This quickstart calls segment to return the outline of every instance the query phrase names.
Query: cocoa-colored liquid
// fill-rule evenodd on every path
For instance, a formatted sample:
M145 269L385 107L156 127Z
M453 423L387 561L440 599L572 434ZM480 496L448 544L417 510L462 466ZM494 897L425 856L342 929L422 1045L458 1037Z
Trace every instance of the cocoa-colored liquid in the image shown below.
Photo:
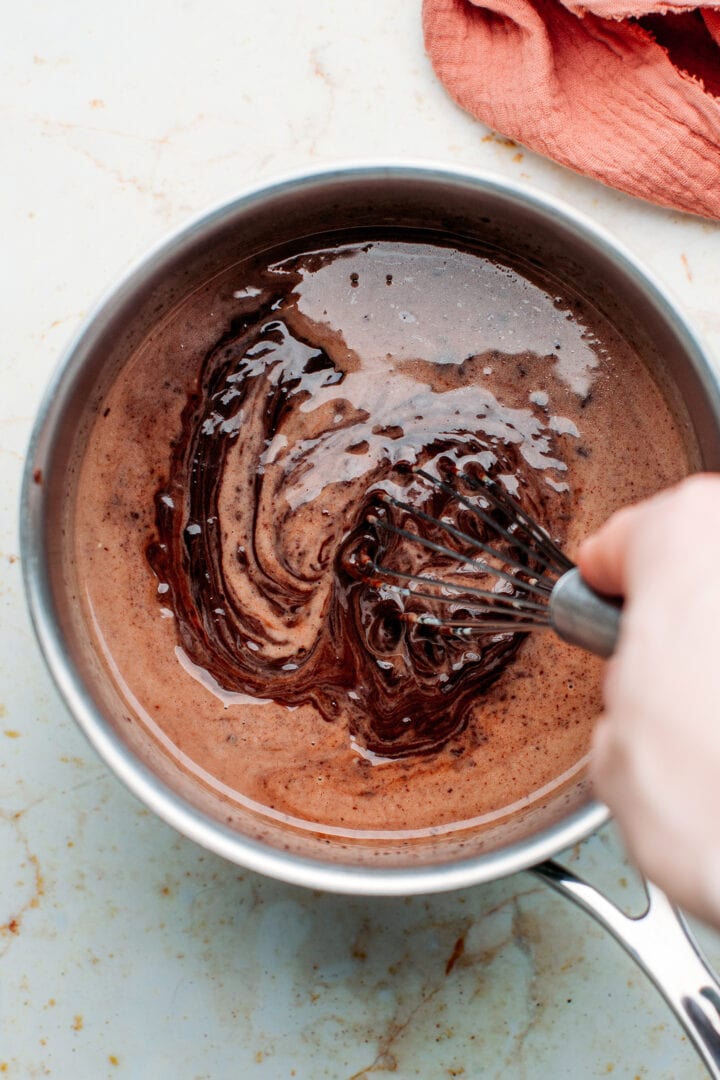
M449 637L405 616L422 612L424 601L357 574L358 556L389 568L388 584L409 583L392 572L498 588L458 561L372 525L386 494L468 529L477 528L462 505L419 478L418 468L441 478L453 471L491 478L512 493L571 555L580 539L620 506L681 478L689 462L677 424L644 364L615 328L582 298L533 270L419 237L351 241L236 266L187 299L142 345L119 376L92 431L81 474L76 513L77 560L92 624L133 712L189 770L226 796L280 819L342 835L410 836L494 820L576 778L584 767L593 721L600 707L599 662L543 633ZM437 540L430 524L410 526ZM408 518L395 509L395 524L408 528Z

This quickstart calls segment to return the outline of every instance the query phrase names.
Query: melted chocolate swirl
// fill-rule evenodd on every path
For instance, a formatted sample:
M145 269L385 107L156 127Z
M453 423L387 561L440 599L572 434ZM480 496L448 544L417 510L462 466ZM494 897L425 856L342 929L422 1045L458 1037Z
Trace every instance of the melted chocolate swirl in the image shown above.
M406 616L426 611L428 603L378 581L366 568L378 563L402 573L425 574L457 584L468 581L467 566L378 528L371 522L384 493L390 494L483 539L481 523L460 504L418 480L417 467L440 476L456 470L497 478L562 541L561 515L568 498L562 484L544 482L565 469L543 409L502 404L481 382L486 356L467 357L462 364L360 357L335 332L303 315L298 300L304 267L296 260L264 272L239 305L243 310L204 358L196 390L187 401L171 457L168 480L156 496L157 539L146 552L158 580L161 604L172 609L182 650L223 688L295 706L311 702L327 720L344 722L360 747L393 758L439 748L466 725L472 705L509 665L521 644L523 634L488 635L469 640L444 636ZM456 595L455 615L472 610L471 597ZM472 575L473 586L497 588L497 582ZM404 525L402 511L392 510L396 524Z

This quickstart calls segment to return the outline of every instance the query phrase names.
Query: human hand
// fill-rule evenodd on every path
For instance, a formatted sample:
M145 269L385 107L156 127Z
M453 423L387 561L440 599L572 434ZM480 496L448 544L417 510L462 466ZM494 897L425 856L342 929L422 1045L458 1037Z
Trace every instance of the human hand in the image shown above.
M659 495L617 513L580 548L578 562L583 577L597 592L625 597L619 645L607 668L604 689L605 711L596 728L591 769L597 795L612 809L637 866L679 905L720 928L720 476L698 475Z

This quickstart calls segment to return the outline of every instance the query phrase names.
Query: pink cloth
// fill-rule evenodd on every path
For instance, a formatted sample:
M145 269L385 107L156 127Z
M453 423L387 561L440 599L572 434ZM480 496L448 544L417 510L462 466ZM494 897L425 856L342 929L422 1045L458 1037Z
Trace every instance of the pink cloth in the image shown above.
M700 9L680 0L586 0L423 0L423 20L426 48L437 74L460 105L495 130L567 166L627 192L660 204L714 218L720 218L720 0Z

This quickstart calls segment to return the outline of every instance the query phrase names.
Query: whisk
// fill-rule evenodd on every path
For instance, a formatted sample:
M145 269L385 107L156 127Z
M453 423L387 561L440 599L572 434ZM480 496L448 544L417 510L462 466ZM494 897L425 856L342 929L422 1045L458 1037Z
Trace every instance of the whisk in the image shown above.
M584 582L577 567L499 481L465 472L454 473L453 483L419 468L413 472L444 497L446 507L453 501L470 514L479 534L474 537L445 518L435 516L395 496L382 492L366 522L381 532L392 535L467 568L462 581L449 580L388 566L376 557L366 555L362 572L369 584L424 603L427 611L403 611L403 618L447 634L470 638L482 634L523 633L551 628L563 640L605 658L614 652L620 626L621 602L600 596ZM477 576L491 575L497 587L483 588L471 584L474 570ZM420 526L429 526L435 540L415 530ZM404 524L393 521L393 509ZM461 484L470 494L458 490Z

